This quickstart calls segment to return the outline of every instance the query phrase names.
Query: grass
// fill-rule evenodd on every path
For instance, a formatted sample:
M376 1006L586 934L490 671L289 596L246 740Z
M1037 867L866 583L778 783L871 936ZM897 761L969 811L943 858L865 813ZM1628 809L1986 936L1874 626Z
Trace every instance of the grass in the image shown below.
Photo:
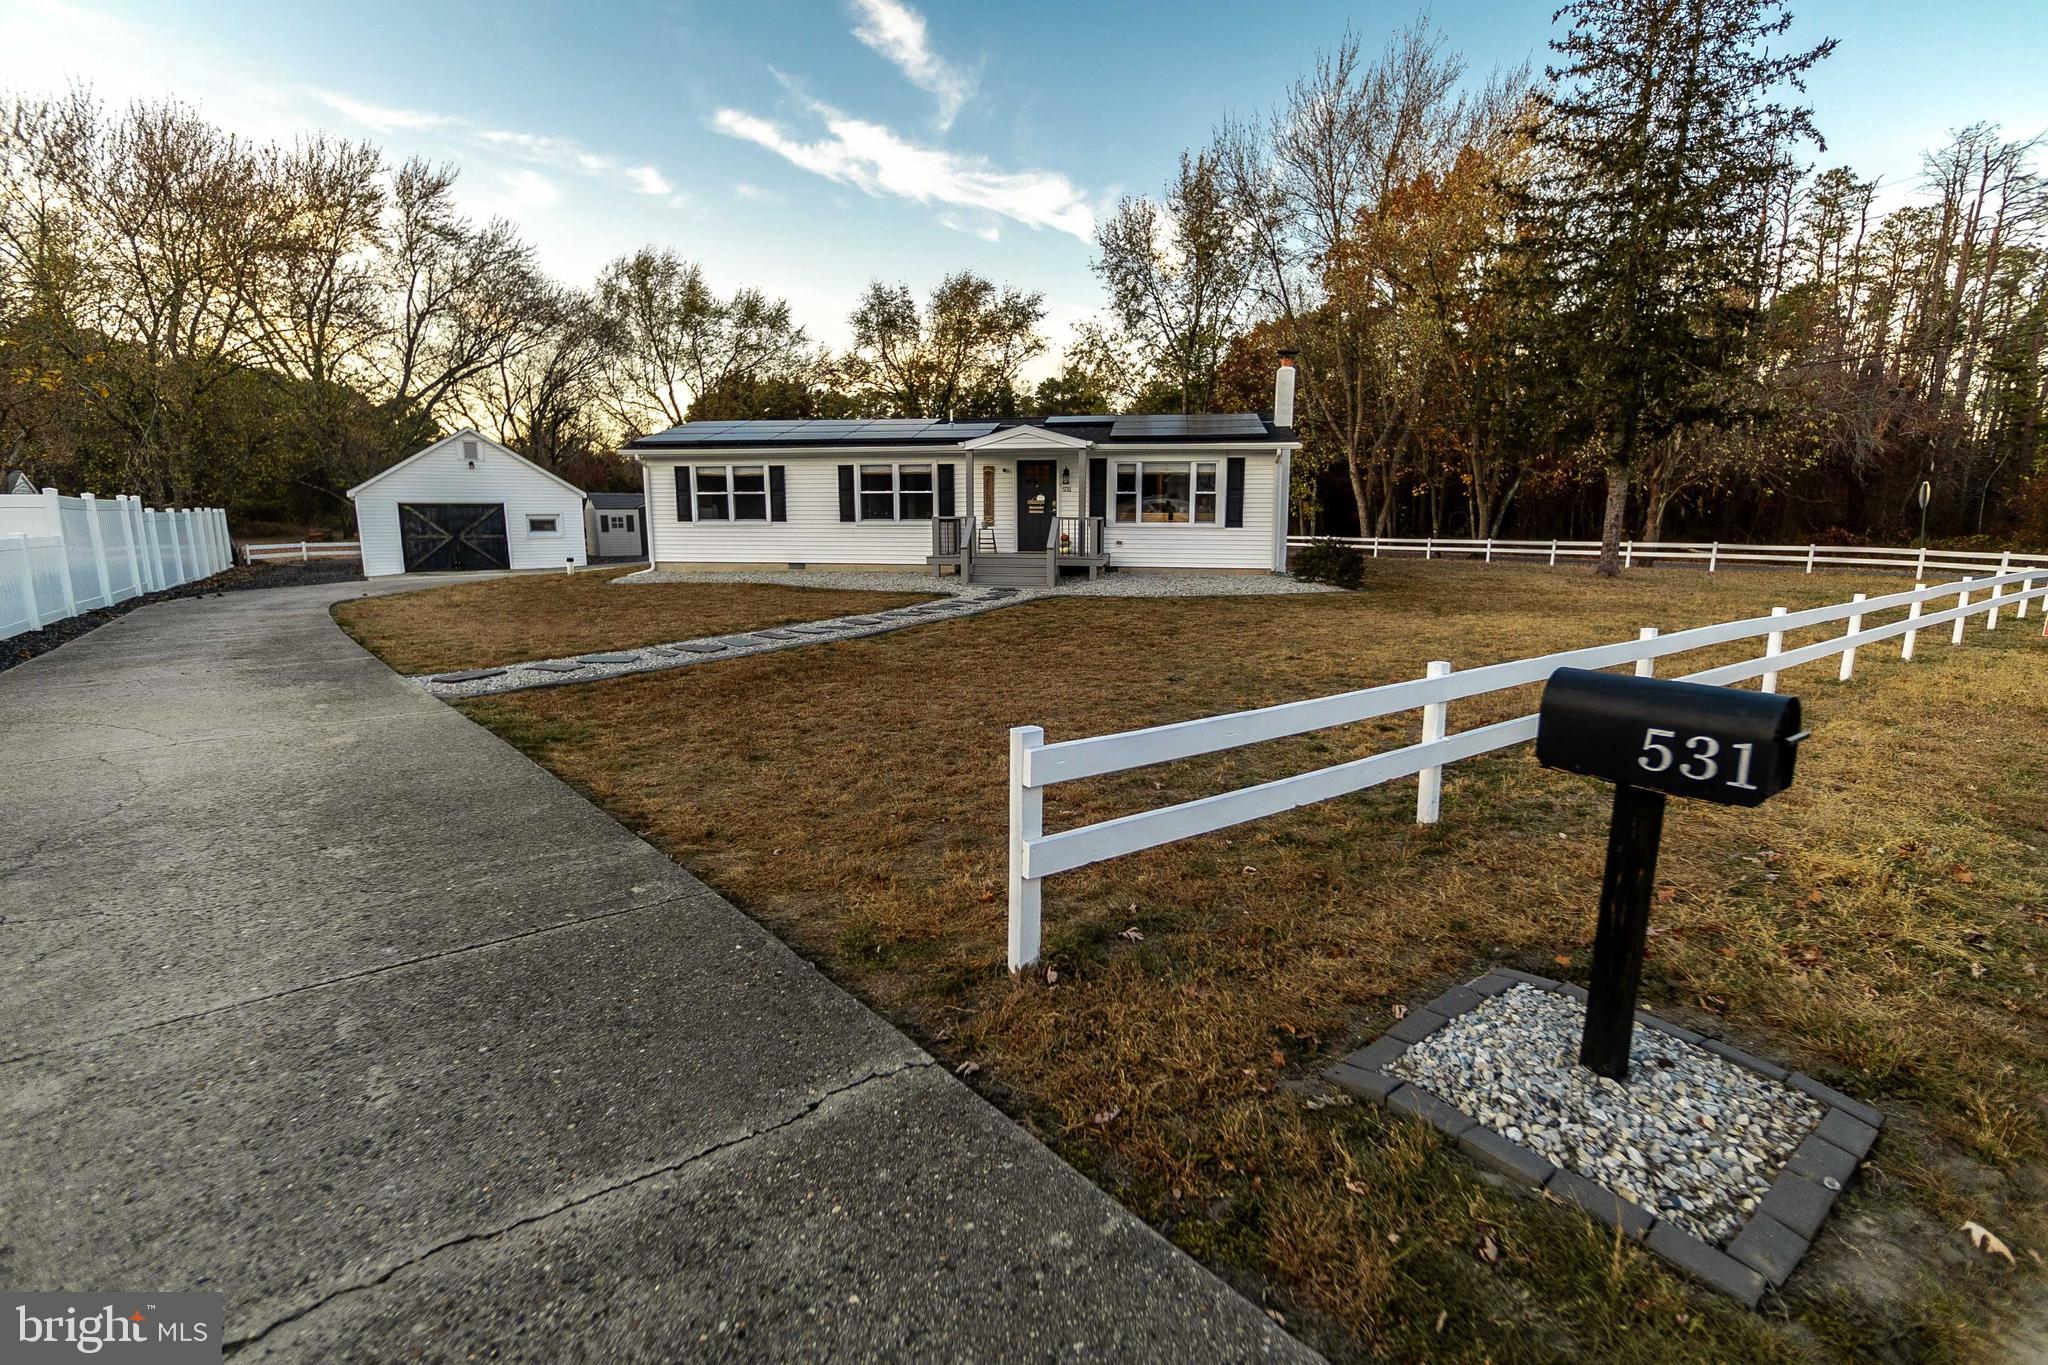
M1945 627L1925 633L1911 665L1888 646L1864 651L1854 682L1837 684L1831 661L1786 675L1813 731L1795 788L1758 812L1675 803L1667 827L1643 1005L1834 1082L1894 1116L1870 1164L1797 1277L1757 1315L1696 1289L1575 1213L1507 1191L1424 1131L1331 1099L1319 1071L1390 1024L1391 1010L1500 963L1584 981L1605 835L1606 789L1536 768L1525 749L1448 769L1440 826L1413 825L1413 784L1400 783L1053 879L1046 888L1046 972L1015 981L1004 972L1005 728L1037 722L1056 740L1415 677L1435 657L1466 666L1899 587L1891 578L1656 571L1602 584L1581 570L1379 561L1361 595L1207 600L1054 599L878 638L470 704L468 710L685 863L898 1024L1128 1205L1338 1358L1461 1360L1972 1360L2003 1356L2039 1310L2048 1040L2035 964L2048 940L2048 776L2039 758L2048 712L2038 617L1950 648ZM1051 790L1050 830L1377 752L1416 735L1413 715ZM1528 692L1453 705L1453 729L1527 712ZM2019 1268L1969 1250L1958 1228L1971 1218L2011 1243Z
M714 582L634 585L612 590L611 581L639 566L567 575L522 575L346 602L334 611L342 627L399 672L413 674L482 667L683 640L887 609L930 599L928 595L897 592L846 591L765 584Z

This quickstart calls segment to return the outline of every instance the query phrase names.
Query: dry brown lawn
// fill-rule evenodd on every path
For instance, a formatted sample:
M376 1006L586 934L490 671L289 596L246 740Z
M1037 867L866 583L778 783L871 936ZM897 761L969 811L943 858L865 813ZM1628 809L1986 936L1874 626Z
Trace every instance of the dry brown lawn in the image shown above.
M716 582L610 586L612 580L639 567L566 575L518 575L341 603L334 613L343 628L401 673L412 674L485 667L536 659L642 646L887 609L930 599L928 595L805 588L781 585Z
M1757 812L1673 803L1642 1003L1838 1084L1894 1116L1869 1165L1798 1275L1756 1315L1695 1288L1575 1213L1504 1189L1425 1132L1330 1098L1319 1071L1390 1024L1390 1011L1499 963L1584 980L1604 840L1606 789L1537 768L1525 749L1449 769L1439 827L1416 827L1409 781L1053 879L1046 886L1046 972L1015 981L1004 972L1005 729L1037 722L1053 741L1411 678L1435 657L1466 666L1901 587L1898 579L1662 570L1601 584L1583 570L1381 561L1355 596L1197 600L1055 599L879 638L476 703L469 710L678 858L895 1021L1130 1206L1337 1357L1415 1360L1984 1360L2020 1353L2027 1322L2039 1323L2048 1034L2035 964L2048 937L2047 653L2037 616L1950 648L1946 627L1926 633L1911 665L1891 646L1864 651L1855 681L1837 684L1832 661L1786 675L1814 731L1793 790ZM1413 715L1051 790L1048 829L1167 803L1380 750L1416 736ZM1527 711L1528 694L1454 705L1454 730ZM1986 1224L2014 1247L2018 1268L1969 1250L1963 1220Z

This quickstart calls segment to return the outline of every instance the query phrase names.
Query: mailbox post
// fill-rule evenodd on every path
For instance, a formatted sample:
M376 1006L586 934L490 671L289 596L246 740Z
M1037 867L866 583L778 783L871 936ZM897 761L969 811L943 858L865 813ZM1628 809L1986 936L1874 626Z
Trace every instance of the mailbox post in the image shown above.
M1537 756L1543 766L1592 776L1616 784L1580 1059L1591 1071L1619 1081L1626 1078L1666 797L1676 795L1731 805L1756 806L1790 785L1802 732L1798 699L1689 683L1559 668L1547 682L1539 713Z

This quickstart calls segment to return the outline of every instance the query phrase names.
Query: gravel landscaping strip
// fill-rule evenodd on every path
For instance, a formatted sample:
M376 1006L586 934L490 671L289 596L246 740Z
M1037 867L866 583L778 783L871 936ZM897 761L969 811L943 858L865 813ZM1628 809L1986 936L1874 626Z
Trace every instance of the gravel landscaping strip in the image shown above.
M1598 1076L1575 1061L1585 1014L1573 1000L1523 983L1437 1029L1387 1068L1391 1073L1431 1090L1506 1138L1608 1187L1702 1239L1718 1243L1730 1238L1768 1192L1779 1168L1827 1112L1817 1101L1676 1038L1649 1029L1635 1032L1628 1083Z
M1352 1094L1432 1125L1474 1161L1617 1228L1695 1279L1751 1307L1792 1273L1879 1132L1881 1112L1795 1072L1650 1016L1638 1015L1628 1082L1610 1081L1576 1064L1584 1017L1584 989L1501 968L1405 1013L1384 1035L1330 1067L1324 1078Z

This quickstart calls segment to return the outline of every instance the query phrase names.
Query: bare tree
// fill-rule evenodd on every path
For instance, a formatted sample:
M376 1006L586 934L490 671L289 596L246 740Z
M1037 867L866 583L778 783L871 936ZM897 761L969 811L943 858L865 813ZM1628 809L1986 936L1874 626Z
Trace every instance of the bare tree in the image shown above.
M881 409L898 416L1007 416L1016 407L1015 382L1023 363L1044 350L1045 342L1037 329L1044 316L1043 294L998 286L968 271L947 276L932 292L922 312L908 286L872 282L851 315L855 346L848 360L849 379Z

